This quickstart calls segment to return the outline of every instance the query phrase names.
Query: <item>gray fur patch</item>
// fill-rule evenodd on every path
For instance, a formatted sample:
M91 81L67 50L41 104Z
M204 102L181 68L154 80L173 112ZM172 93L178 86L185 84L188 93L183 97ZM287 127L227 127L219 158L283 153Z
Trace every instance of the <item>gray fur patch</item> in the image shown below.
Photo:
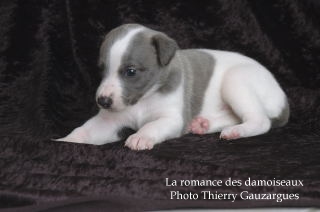
M184 103L185 107L184 109L185 129L190 121L201 111L204 99L204 95L209 83L213 73L215 63L214 58L210 55L204 52L196 50L183 50L179 51L181 59L184 65L185 88Z
M172 67L167 70L167 74L162 76L161 78L159 90L158 90L159 92L164 94L169 93L176 89L181 82L182 78L182 72L179 68L175 67Z
M129 30L134 28L141 27L141 25L135 24L125 24L112 30L106 35L102 44L101 44L99 57L98 61L98 65L102 70L104 74L105 75L106 75L109 67L109 61L106 61L106 58L110 58L109 53L110 55L110 50L114 43L121 38L126 35Z
M118 71L122 86L123 90L123 97L124 103L128 105L132 105L136 103L146 92L159 82L161 71L159 66L157 62L157 58L155 50L151 45L150 40L143 31L135 35L121 61L121 65ZM126 77L125 73L128 68L132 68L136 70L136 75L133 77Z
M126 51L127 53L123 56L119 70L119 77L120 77L123 90L123 100L126 105L133 105L148 91L155 85L159 87L159 92L164 93L168 93L176 88L181 79L181 73L178 71L170 68L170 64L166 65L159 62L159 53L156 46L154 44L154 38L156 34L159 38L159 34L162 39L166 39L166 36L159 32L147 29L135 35ZM132 68L136 70L136 75L133 77L126 77L125 72L128 68ZM168 38L168 42L174 42L173 40ZM175 50L171 49L172 53L174 56ZM177 44L173 44L169 46L174 46Z
M158 33L152 37L152 44L155 48L157 52L157 55L158 61L161 66L165 66L169 64L175 53L178 48L178 46L176 42L175 41L164 34L162 33Z

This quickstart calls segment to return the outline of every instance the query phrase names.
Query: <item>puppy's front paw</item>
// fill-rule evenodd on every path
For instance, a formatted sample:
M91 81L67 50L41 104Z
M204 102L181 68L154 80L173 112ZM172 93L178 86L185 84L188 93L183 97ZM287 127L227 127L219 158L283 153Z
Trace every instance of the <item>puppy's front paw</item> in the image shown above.
M240 138L244 136L244 131L242 127L240 126L233 126L231 127L227 127L223 129L220 135L220 139L231 140Z
M144 150L149 149L149 150L153 148L155 142L154 139L151 138L147 136L140 135L137 133L136 133L132 135L126 140L125 145L126 146L133 150Z
M79 127L79 128L74 129L70 134L65 137L57 139L51 139L54 141L68 142L77 143L85 143L88 139L89 137L87 131L84 129Z

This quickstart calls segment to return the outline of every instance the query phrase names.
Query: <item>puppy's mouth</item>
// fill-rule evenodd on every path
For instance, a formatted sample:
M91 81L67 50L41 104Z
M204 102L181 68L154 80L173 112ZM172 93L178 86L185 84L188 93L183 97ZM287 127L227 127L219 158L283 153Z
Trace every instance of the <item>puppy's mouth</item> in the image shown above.
M104 108L98 104L97 104L100 109L105 111L112 112L114 113L123 111L125 109L119 109L115 107L105 108Z

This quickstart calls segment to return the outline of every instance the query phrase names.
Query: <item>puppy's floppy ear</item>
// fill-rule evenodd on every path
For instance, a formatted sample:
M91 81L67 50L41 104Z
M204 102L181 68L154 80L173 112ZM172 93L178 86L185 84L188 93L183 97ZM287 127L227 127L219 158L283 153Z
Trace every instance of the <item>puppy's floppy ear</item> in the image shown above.
M153 36L151 41L154 46L156 50L157 55L158 63L162 66L168 65L171 60L175 54L176 50L179 48L177 44L174 40L170 38L166 35L161 33L162 34L157 34Z

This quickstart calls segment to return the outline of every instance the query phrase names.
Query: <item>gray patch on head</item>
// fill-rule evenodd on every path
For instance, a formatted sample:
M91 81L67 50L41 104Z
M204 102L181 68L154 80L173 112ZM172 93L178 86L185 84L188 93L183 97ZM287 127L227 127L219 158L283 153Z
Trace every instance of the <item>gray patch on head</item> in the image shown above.
M161 62L159 60L159 53L154 43L154 37L157 36L165 39L167 37L162 33L145 28L143 31L138 33L133 37L127 50L121 61L121 65L118 71L123 90L123 100L126 105L132 105L138 102L138 100L152 88L157 85L158 91L162 93L166 93L175 89L181 79L181 73L177 70L170 68L170 60L169 56ZM135 68L137 75L131 78L124 75L127 68ZM172 58L175 52L176 51L172 49L173 53Z
M178 52L180 52L181 58L184 68L185 85L184 86L185 91L184 100L184 112L185 130L190 121L201 111L203 103L206 90L208 86L213 73L214 67L215 62L213 57L208 53L197 50L183 50Z
M126 105L132 105L136 103L147 91L157 83L160 77L160 73L156 58L156 53L150 44L149 39L144 32L140 32L135 35L132 40L126 51L127 52L123 57L121 61L121 65L118 71L121 82L123 93L123 100ZM136 70L136 76L130 78L125 76L125 72L128 68L132 68Z
M98 62L99 67L102 69L104 75L106 75L109 67L109 61L106 61L106 58L110 58L110 50L114 43L118 40L125 36L128 32L130 30L134 28L142 27L141 25L137 24L124 24L112 30L106 35L102 44L101 45L100 49L100 53L99 57Z
M290 109L287 99L285 101L285 105L283 109L282 110L282 111L278 117L274 118L271 119L272 123L272 127L280 127L284 126L288 122L290 114Z

